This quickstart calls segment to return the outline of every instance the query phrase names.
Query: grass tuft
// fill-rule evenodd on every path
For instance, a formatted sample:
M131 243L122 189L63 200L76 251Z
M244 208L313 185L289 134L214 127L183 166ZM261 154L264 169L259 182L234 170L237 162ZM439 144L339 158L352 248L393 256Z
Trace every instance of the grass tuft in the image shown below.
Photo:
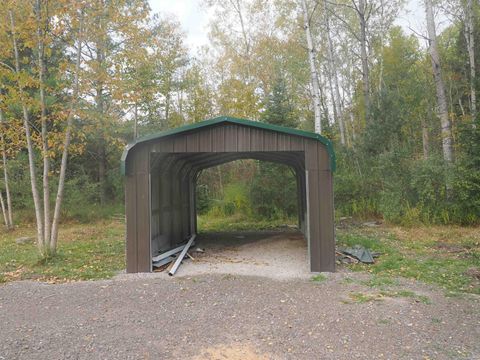
M327 280L327 277L323 274L317 274L313 276L312 276L310 280L313 282L323 282Z

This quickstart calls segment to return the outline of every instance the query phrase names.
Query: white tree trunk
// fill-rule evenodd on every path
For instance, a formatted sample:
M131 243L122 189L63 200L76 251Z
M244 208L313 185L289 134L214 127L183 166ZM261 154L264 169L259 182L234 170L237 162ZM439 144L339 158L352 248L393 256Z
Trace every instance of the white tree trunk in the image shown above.
M315 127L315 132L319 134L322 132L321 119L321 109L322 105L321 104L320 87L318 79L318 74L316 66L316 53L311 32L310 25L310 21L309 17L307 4L306 0L302 0L302 6L304 21L304 29L306 34L308 51L308 55L310 67L311 77L312 92L314 113L315 119L314 123Z
M475 122L477 112L476 101L476 91L475 87L476 83L475 55L474 23L474 13L473 0L466 0L465 15L465 35L467 42L467 48L469 57L470 73L470 97L471 113L473 121Z
M453 162L453 144L451 127L451 123L448 114L448 109L444 83L442 78L439 53L438 53L436 33L432 2L431 0L425 0L426 15L428 36L429 38L429 51L431 56L431 60L436 89L438 114L441 124L442 147L444 160L448 163Z
M41 113L41 133L43 168L43 176L42 180L43 190L43 201L44 223L44 228L45 250L49 251L50 246L50 195L49 182L50 162L48 141L47 116L47 112L45 96L45 80L44 41L42 27L43 23L41 2L40 0L36 0L36 5L37 37L37 58L38 62L39 86L40 103Z
M1 189L0 192L0 206L4 220L4 223L6 228L9 229L8 221L5 204L2 192L1 193Z
M359 19L360 31L361 62L362 64L362 73L363 91L365 111L365 119L367 123L370 121L370 90L369 67L368 63L367 40L367 25L365 16L366 8L365 0L359 0L358 6L356 8Z
M8 230L12 230L14 226L13 221L13 211L10 190L9 178L8 173L8 166L6 150L5 143L5 138L3 133L0 133L0 140L2 156L2 160L5 190L7 206L6 210L6 225ZM0 109L0 132L3 124L4 126L4 118L2 109Z
M79 94L79 80L81 60L81 56L83 37L83 15L80 11L79 16L79 26L77 38L77 43L76 60L74 78L72 99L67 120L67 124L64 141L59 178L59 182L57 192L52 226L50 247L51 251L55 251L56 249L61 208L63 200L64 189L68 155L68 150L70 145L73 122L77 107Z
M333 84L332 95L335 117L339 127L341 144L346 146L346 138L342 107L341 106L341 98L339 88L337 71L335 65L335 59L333 42L331 36L330 29L330 25L327 0L324 0L324 20L326 29L327 43L328 55L329 73L330 83L332 83L332 77L333 79Z
M42 208L39 193L37 188L37 184L35 164L34 149L30 129L30 122L28 110L24 97L25 95L23 87L20 83L18 85L21 96L24 130L26 136L30 178L31 182L32 194L34 204L37 228L37 243L41 255L44 255L44 245L45 241L44 234L44 227L42 215ZM20 66L19 53L16 39L15 24L12 10L9 10L10 26L15 62L15 70L18 75L20 72Z

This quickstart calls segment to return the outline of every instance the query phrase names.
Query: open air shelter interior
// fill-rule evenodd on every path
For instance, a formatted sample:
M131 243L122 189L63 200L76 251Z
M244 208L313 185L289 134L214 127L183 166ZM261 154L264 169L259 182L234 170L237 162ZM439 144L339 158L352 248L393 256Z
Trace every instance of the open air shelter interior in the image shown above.
M196 182L202 170L240 159L254 159L287 165L294 171L297 185L298 213L298 225L308 244L310 267L311 272L335 271L335 254L333 200L333 172L335 168L335 160L331 143L318 134L241 119L226 117L219 117L139 139L127 147L122 157L122 170L126 178L126 199L127 235L126 243L127 261L127 272L152 272L152 257L184 244L191 236L197 233L196 194Z

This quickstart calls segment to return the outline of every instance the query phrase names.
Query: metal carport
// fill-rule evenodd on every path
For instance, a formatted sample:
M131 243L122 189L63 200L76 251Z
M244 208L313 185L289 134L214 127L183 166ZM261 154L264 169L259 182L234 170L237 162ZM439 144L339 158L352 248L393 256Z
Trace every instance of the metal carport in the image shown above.
M333 204L333 172L335 168L335 158L332 146L329 140L317 134L253 121L228 117L220 117L174 129L139 139L127 146L122 156L121 169L126 178L125 191L127 228L126 237L127 273L152 272L152 256L169 250L182 244L197 231L195 197L196 182L200 172L204 169L240 159L254 159L284 164L291 167L296 175L299 206L299 226L308 242L311 272L335 271L334 211Z

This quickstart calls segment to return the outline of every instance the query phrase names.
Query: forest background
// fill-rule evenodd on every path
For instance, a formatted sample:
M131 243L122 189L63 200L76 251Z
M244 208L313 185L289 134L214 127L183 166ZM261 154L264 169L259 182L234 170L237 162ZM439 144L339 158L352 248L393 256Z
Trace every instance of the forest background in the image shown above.
M123 213L123 181L118 164L124 145L141 136L223 115L238 117L317 132L333 141L338 161L335 176L336 217L375 218L402 225L429 224L478 225L480 213L480 121L476 102L480 26L480 7L477 0L419 1L428 25L423 33L408 35L394 23L405 4L400 0L253 0L203 1L214 15L209 24L209 43L192 56L178 20L161 14L153 14L147 1L141 0L32 0L5 1L0 11L0 200L3 221L8 230L20 222L36 224L38 248L43 256L55 253L60 223L71 220L84 222ZM230 223L252 220L268 223L296 223L295 179L287 167L246 159L207 170L200 177L197 189L199 214L204 220L227 217ZM439 14L449 22L437 35Z

